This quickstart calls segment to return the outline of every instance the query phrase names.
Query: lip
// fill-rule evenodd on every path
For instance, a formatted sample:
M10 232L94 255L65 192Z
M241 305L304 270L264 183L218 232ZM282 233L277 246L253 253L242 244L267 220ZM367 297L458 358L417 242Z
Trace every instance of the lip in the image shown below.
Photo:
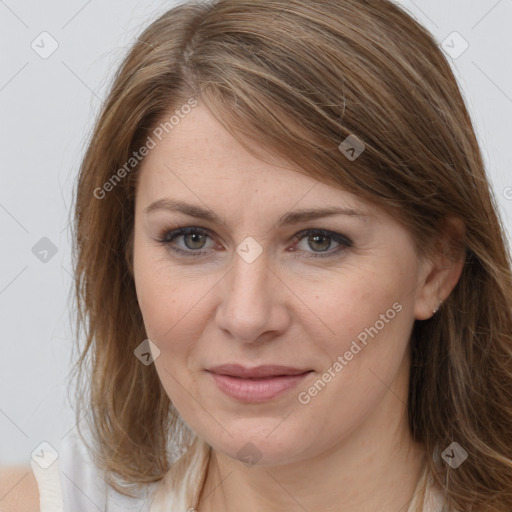
M295 387L308 375L313 371L282 366L270 365L261 366L253 368L245 368L239 365L223 365L207 370L214 380L219 390L231 397L243 402L250 403L264 402L276 397Z
M280 376L292 376L301 374L312 370L311 369L303 368L301 369L288 366L274 365L262 365L250 368L245 367L237 364L226 364L213 367L207 370L215 374L242 378L246 379L271 377Z

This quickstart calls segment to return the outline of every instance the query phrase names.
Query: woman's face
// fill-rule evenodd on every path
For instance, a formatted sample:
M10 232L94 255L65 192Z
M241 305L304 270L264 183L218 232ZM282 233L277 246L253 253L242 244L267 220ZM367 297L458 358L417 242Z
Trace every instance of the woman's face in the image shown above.
M202 104L185 117L145 158L137 189L134 248L134 271L138 298L148 337L161 351L154 363L166 392L186 423L215 449L234 458L271 465L297 461L318 455L360 432L370 432L373 425L384 425L404 416L409 370L408 343L415 318L426 318L435 304L428 304L422 293L426 267L420 266L410 235L393 218L353 195L286 168L264 163L250 155L225 131ZM247 370L270 364L289 368L266 368L269 378L241 378L234 368L213 369L222 365L239 365ZM351 165L340 152L342 165Z

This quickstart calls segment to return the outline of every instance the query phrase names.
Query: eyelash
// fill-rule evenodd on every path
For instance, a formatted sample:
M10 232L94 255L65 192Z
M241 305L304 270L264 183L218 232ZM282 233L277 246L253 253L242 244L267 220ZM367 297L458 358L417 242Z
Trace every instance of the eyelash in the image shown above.
M320 229L307 229L296 234L292 237L299 241L312 235L322 236L332 240L340 245L334 249L325 252L313 253L307 258L323 258L332 257L344 250L353 246L353 242L348 237L331 231ZM171 243L180 236L195 234L210 236L208 231L204 229L195 227L185 227L172 230L165 230L157 241L167 248L179 254L189 257L195 257L207 255L207 251L184 250L180 248L171 246Z

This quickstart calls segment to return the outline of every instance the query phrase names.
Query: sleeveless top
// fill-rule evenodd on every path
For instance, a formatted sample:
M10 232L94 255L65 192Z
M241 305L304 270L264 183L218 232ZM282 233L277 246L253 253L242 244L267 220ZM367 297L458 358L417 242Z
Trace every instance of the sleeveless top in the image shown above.
M204 462L205 451L199 451L191 461L186 474L183 492L174 492L165 477L161 481L146 485L144 492L135 498L121 495L105 482L91 458L88 450L76 432L73 431L64 438L55 461L55 454L41 452L42 456L29 460L38 485L40 498L40 512L123 512L127 511L146 512L186 512L191 509L191 504L185 502L186 488L199 489L200 475ZM443 504L442 494L432 485L428 484L423 505L423 512L449 512ZM417 504L417 497L410 504L407 512L411 511ZM422 478L426 478L425 471Z

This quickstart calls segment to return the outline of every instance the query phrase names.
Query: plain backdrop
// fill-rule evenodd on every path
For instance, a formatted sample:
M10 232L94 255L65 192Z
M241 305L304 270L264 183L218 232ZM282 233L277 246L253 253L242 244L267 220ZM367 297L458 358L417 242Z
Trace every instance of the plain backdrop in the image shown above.
M130 45L145 26L177 2L170 1L108 0L55 0L39 1L0 0L1 65L0 70L0 178L0 318L1 322L0 391L0 466L29 463L30 455L43 440L58 448L62 438L76 425L68 395L68 375L73 355L70 231L72 193L85 144L113 74ZM446 47L476 127L494 192L510 239L512 232L512 183L511 160L512 76L510 56L512 52L512 0L402 0L401 4L431 31L441 46Z

